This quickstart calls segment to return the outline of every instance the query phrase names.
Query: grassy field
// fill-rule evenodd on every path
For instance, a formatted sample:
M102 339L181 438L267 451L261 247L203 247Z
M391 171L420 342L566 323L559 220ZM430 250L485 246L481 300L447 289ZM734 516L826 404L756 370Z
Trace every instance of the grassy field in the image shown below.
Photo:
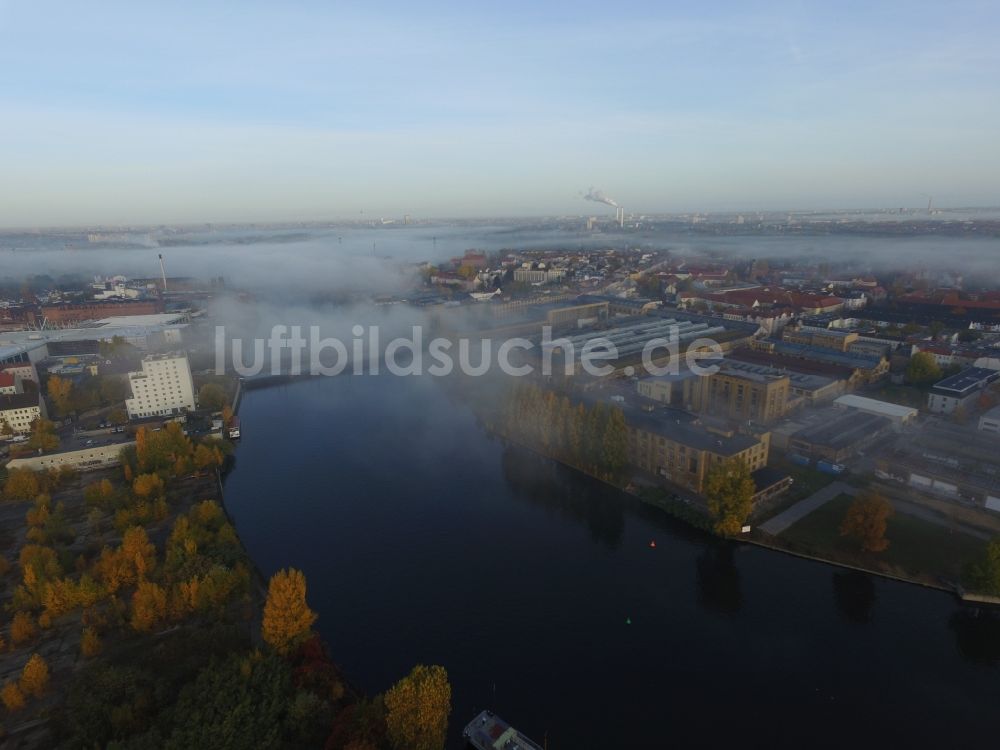
M768 467L784 472L794 479L793 485L784 493L761 508L754 511L753 520L755 524L759 524L768 519L775 516L839 478L822 472L813 468L801 466L788 460L783 456L778 456L773 453L768 463Z
M958 581L964 563L981 556L986 546L985 540L912 516L897 512L889 521L886 536L890 543L889 549L881 553L865 553L860 551L855 540L839 536L839 527L852 500L848 495L839 495L780 534L780 539L796 550L809 552L832 560L874 569L925 577L939 581Z

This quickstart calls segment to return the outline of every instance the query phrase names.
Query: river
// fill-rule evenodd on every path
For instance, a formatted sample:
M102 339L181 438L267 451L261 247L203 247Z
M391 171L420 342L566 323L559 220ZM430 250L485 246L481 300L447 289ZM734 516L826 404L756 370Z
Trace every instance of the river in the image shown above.
M430 379L361 376L313 380L246 392L241 409L243 434L226 487L226 502L249 552L266 576L287 565L303 569L322 635L351 679L371 694L385 689L418 662L446 666L454 689L450 747L461 748L460 729L480 708L490 708L551 749L714 746L732 743L777 747L970 745L995 741L1000 724L1000 620L963 607L946 594L711 538L603 485L530 456L513 453L484 432L467 409Z

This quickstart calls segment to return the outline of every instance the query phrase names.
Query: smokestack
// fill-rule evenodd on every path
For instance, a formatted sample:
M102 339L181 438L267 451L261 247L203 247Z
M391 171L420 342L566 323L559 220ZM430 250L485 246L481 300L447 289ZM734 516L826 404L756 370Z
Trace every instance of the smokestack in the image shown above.
M167 279L166 279L164 263L162 254L158 254L159 261L161 268L161 272L163 287L163 291L165 295L167 288Z
M619 224L622 229L624 225L624 218L625 214L624 211L624 207L619 207L618 211L619 211L620 216L619 217Z

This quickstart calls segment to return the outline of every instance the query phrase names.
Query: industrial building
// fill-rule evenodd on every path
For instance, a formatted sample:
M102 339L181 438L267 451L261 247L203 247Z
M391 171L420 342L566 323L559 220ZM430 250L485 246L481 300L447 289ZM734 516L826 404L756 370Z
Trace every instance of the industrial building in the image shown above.
M754 435L710 432L692 420L691 415L671 410L656 412L628 409L625 413L628 432L628 460L630 464L698 494L703 494L705 480L710 467L729 459L742 459L754 471L766 467L769 445L769 433Z
M790 453L840 464L880 438L893 428L893 421L887 417L874 414L839 410L835 409L823 414L813 415L810 422L787 436L787 449Z
M806 326L788 327L783 329L782 340L789 343L811 346L842 352L848 352L850 346L858 340L859 336L857 332Z
M932 419L905 441L897 441L893 452L879 461L876 472L877 476L947 499L961 500L993 512L1000 512L1000 435L982 432L939 419Z
M853 372L848 386L852 389L858 385L878 381L889 372L889 361L884 357L866 357L822 347L773 339L760 339L753 342L753 347L758 350L787 357L847 368Z
M978 428L980 431L1000 434L1000 406L995 406L979 418Z
M132 315L99 319L71 328L0 332L0 365L22 365L35 363L49 356L48 345L55 342L111 341L117 337L141 349L179 344L190 319L188 312L148 315Z
M985 368L969 367L956 374L938 382L931 389L928 395L928 409L931 413L950 415L961 409L967 409L973 406L983 390L1000 378L1000 371Z
M738 421L750 421L767 424L782 418L788 409L790 390L790 380L788 376L774 371L760 371L723 361L715 373L698 379L692 390L693 398L692 406L696 412Z
M836 399L833 404L839 408L886 417L898 426L915 422L919 411L914 408L870 398L864 397L854 394L847 394Z

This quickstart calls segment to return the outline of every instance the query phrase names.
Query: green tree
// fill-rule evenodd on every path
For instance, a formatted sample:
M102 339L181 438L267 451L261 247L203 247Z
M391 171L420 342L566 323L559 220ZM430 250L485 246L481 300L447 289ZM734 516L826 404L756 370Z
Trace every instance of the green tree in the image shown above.
M270 580L263 614L262 635L265 642L281 654L287 654L308 636L317 616L308 606L306 599L306 582L304 574L297 569L279 570Z
M995 596L1000 596L1000 536L996 536L987 546L981 558L967 565L963 572L963 581L968 588L979 593Z
M451 689L446 671L443 667L418 665L385 694L386 724L390 741L396 750L441 750L445 742L451 705Z
M906 370L906 377L907 381L915 385L924 385L936 382L941 378L941 370L936 360L932 354L928 352L916 352L911 358Z
M125 380L119 377L106 375L99 378L99 391L101 400L107 404L114 404L123 402L130 394L130 390Z
M624 469L627 458L627 428L624 414L620 408L610 408L603 436L603 461L604 467L610 476L615 477Z
M195 681L182 689L174 714L178 717L172 732L162 746L168 750L185 750L198 747L220 750L241 750L245 748L278 748L284 746L282 734L293 693L289 666L277 656L256 654L246 656L234 655L224 661L214 661L201 671Z
M893 515L893 507L886 498L874 491L861 492L851 504L839 529L840 535L853 538L858 541L863 551L870 552L881 552L888 548L889 542L885 537L888 519Z
M755 487L748 464L740 458L733 458L712 464L708 471L705 480L705 494L710 512L713 518L713 528L716 533L725 536L734 536L740 533L752 507L752 500Z
M227 400L225 390L219 385L215 383L207 383L199 388L198 397L198 403L200 408L207 409L214 411L220 411L226 404Z

